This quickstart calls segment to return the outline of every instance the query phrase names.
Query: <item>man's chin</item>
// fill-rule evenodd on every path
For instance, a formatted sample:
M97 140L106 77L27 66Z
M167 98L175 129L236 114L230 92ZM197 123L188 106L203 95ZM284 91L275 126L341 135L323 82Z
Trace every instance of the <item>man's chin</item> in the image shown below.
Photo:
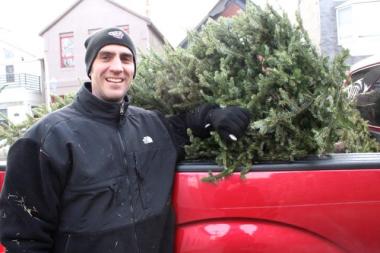
M126 95L126 91L125 93L121 92L117 93L107 94L104 98L105 101L110 102L121 102L124 98Z

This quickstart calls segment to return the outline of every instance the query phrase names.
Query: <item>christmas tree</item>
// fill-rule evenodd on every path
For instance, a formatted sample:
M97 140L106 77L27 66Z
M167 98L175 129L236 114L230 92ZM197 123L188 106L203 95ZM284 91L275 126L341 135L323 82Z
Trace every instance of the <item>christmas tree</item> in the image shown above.
M225 168L222 173L210 178L216 179L229 174L239 167L243 168L242 176L252 167L253 162L267 160L292 160L310 155L321 155L333 152L337 148L344 152L361 152L376 151L379 145L369 136L367 125L342 91L342 86L348 66L344 62L349 54L344 50L332 60L319 54L310 40L299 19L295 25L290 22L287 16L276 11L268 5L265 9L250 4L244 12L232 18L223 18L216 21L210 20L200 32L189 34L189 48L172 50L169 46L162 55L152 53L144 56L139 66L138 74L132 89L133 102L145 108L158 109L169 115L187 110L203 103L215 103L222 106L237 105L248 109L252 115L252 120L246 135L237 142L226 146L215 132L209 140L202 140L192 137L192 144L187 147L187 157L191 159L214 159Z
M179 113L189 110L202 103L214 103L222 106L237 105L248 109L252 115L252 121L245 136L229 145L224 144L217 134L213 133L211 138L203 140L191 136L191 145L186 147L187 159L215 159L218 164L224 167L224 172L206 179L215 180L228 175L238 168L242 168L242 177L256 162L282 160L289 161L311 155L324 155L335 151L344 152L367 152L380 150L378 143L370 137L367 124L361 117L355 106L363 107L367 102L379 98L376 94L367 97L360 103L350 101L342 90L346 72L348 67L345 63L348 53L344 50L332 60L320 55L310 40L299 19L297 24L293 25L286 15L277 12L268 6L264 9L248 3L246 11L233 18L223 18L216 21L210 20L200 33L189 33L189 47L185 49L166 47L164 53L159 55L153 52L143 56L138 66L137 76L130 92L133 104L149 109L157 109L168 115ZM2 145L11 145L35 122L49 112L44 105L35 109L33 115L20 125L14 125L6 117L1 115L6 124L0 124L0 138L6 141ZM56 110L71 102L74 96L66 96L65 99L57 98L51 109Z

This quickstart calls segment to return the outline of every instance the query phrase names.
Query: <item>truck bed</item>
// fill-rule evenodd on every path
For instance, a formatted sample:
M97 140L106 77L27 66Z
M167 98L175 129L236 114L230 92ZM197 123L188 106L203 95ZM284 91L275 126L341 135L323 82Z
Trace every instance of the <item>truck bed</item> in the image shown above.
M380 154L337 154L324 157L286 163L263 163L254 165L243 181L238 172L216 184L200 182L207 175L207 171L221 171L216 165L203 163L179 165L174 190L174 200L177 217L177 227L176 252L186 253L205 252L230 252L239 253L243 252L282 253L290 252L294 253L329 252L375 253L380 251Z
M198 253L203 252L212 253L227 252L240 253L245 252L280 253L339 253L343 252L356 253L380 253L380 153L366 153L364 154L337 154L291 162L268 162L255 164L243 180L238 172L216 183L206 183L201 180L211 172L220 172L221 168L212 163L204 162L182 163L178 165L173 192L173 200L177 216L176 253ZM0 170L0 186L2 185L5 170L4 166Z

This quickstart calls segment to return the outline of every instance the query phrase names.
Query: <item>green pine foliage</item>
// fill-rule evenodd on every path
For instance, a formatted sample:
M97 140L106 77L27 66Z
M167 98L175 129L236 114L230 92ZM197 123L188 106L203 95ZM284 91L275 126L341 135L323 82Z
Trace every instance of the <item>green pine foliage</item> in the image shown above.
M190 34L189 47L185 49L166 47L162 55L151 52L143 57L139 64L136 78L130 92L132 103L148 109L157 109L168 115L180 113L203 103L215 103L222 106L237 105L246 108L251 112L252 120L246 135L237 141L226 145L215 132L210 138L204 140L191 136L191 144L186 149L188 159L213 159L224 168L223 172L209 177L204 180L213 181L229 175L238 168L242 169L242 176L258 161L292 160L311 155L324 155L335 151L344 152L364 152L379 151L379 146L375 140L370 138L367 125L342 91L342 85L347 67L344 63L348 54L345 50L332 60L320 55L312 44L299 19L296 25L291 24L287 16L279 13L270 7L263 9L257 6L248 4L246 11L233 18L211 21L198 33L194 32ZM44 105L34 110L33 115L20 125L15 125L5 118L6 124L0 125L0 140L6 140L5 145L11 145L34 123L49 112ZM52 110L59 109L72 101L73 95L63 98L57 97L56 102L52 104Z
M209 140L201 140L192 136L192 144L187 147L187 157L191 159L216 159L217 163L224 166L225 171L207 179L214 180L228 175L241 166L244 175L256 161L271 160L292 160L313 154L320 155L333 152L337 143L342 143L344 152L359 152L378 151L378 145L369 135L366 123L341 91L347 67L344 63L348 55L345 50L333 60L321 56L311 42L299 19L296 25L291 24L287 16L279 13L269 6L264 9L250 3L244 12L232 18L222 18L217 21L210 20L203 28L201 32L189 34L189 48L172 50L169 46L161 56L153 53L143 56L132 90L133 103L146 108L161 110L168 115L181 112L203 103L215 103L222 106L237 105L248 109L252 115L252 121L245 136L235 143L226 146L215 132Z

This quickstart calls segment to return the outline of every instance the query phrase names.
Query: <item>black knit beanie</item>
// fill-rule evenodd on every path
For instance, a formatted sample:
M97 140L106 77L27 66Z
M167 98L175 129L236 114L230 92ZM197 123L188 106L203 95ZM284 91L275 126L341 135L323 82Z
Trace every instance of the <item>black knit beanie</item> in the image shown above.
M98 53L101 48L107 45L114 44L124 46L130 49L133 55L134 67L134 72L133 79L136 74L136 55L135 48L132 41L125 31L119 28L108 28L97 32L92 35L86 39L85 44L86 51L85 60L87 75L91 80L90 74L92 65Z

